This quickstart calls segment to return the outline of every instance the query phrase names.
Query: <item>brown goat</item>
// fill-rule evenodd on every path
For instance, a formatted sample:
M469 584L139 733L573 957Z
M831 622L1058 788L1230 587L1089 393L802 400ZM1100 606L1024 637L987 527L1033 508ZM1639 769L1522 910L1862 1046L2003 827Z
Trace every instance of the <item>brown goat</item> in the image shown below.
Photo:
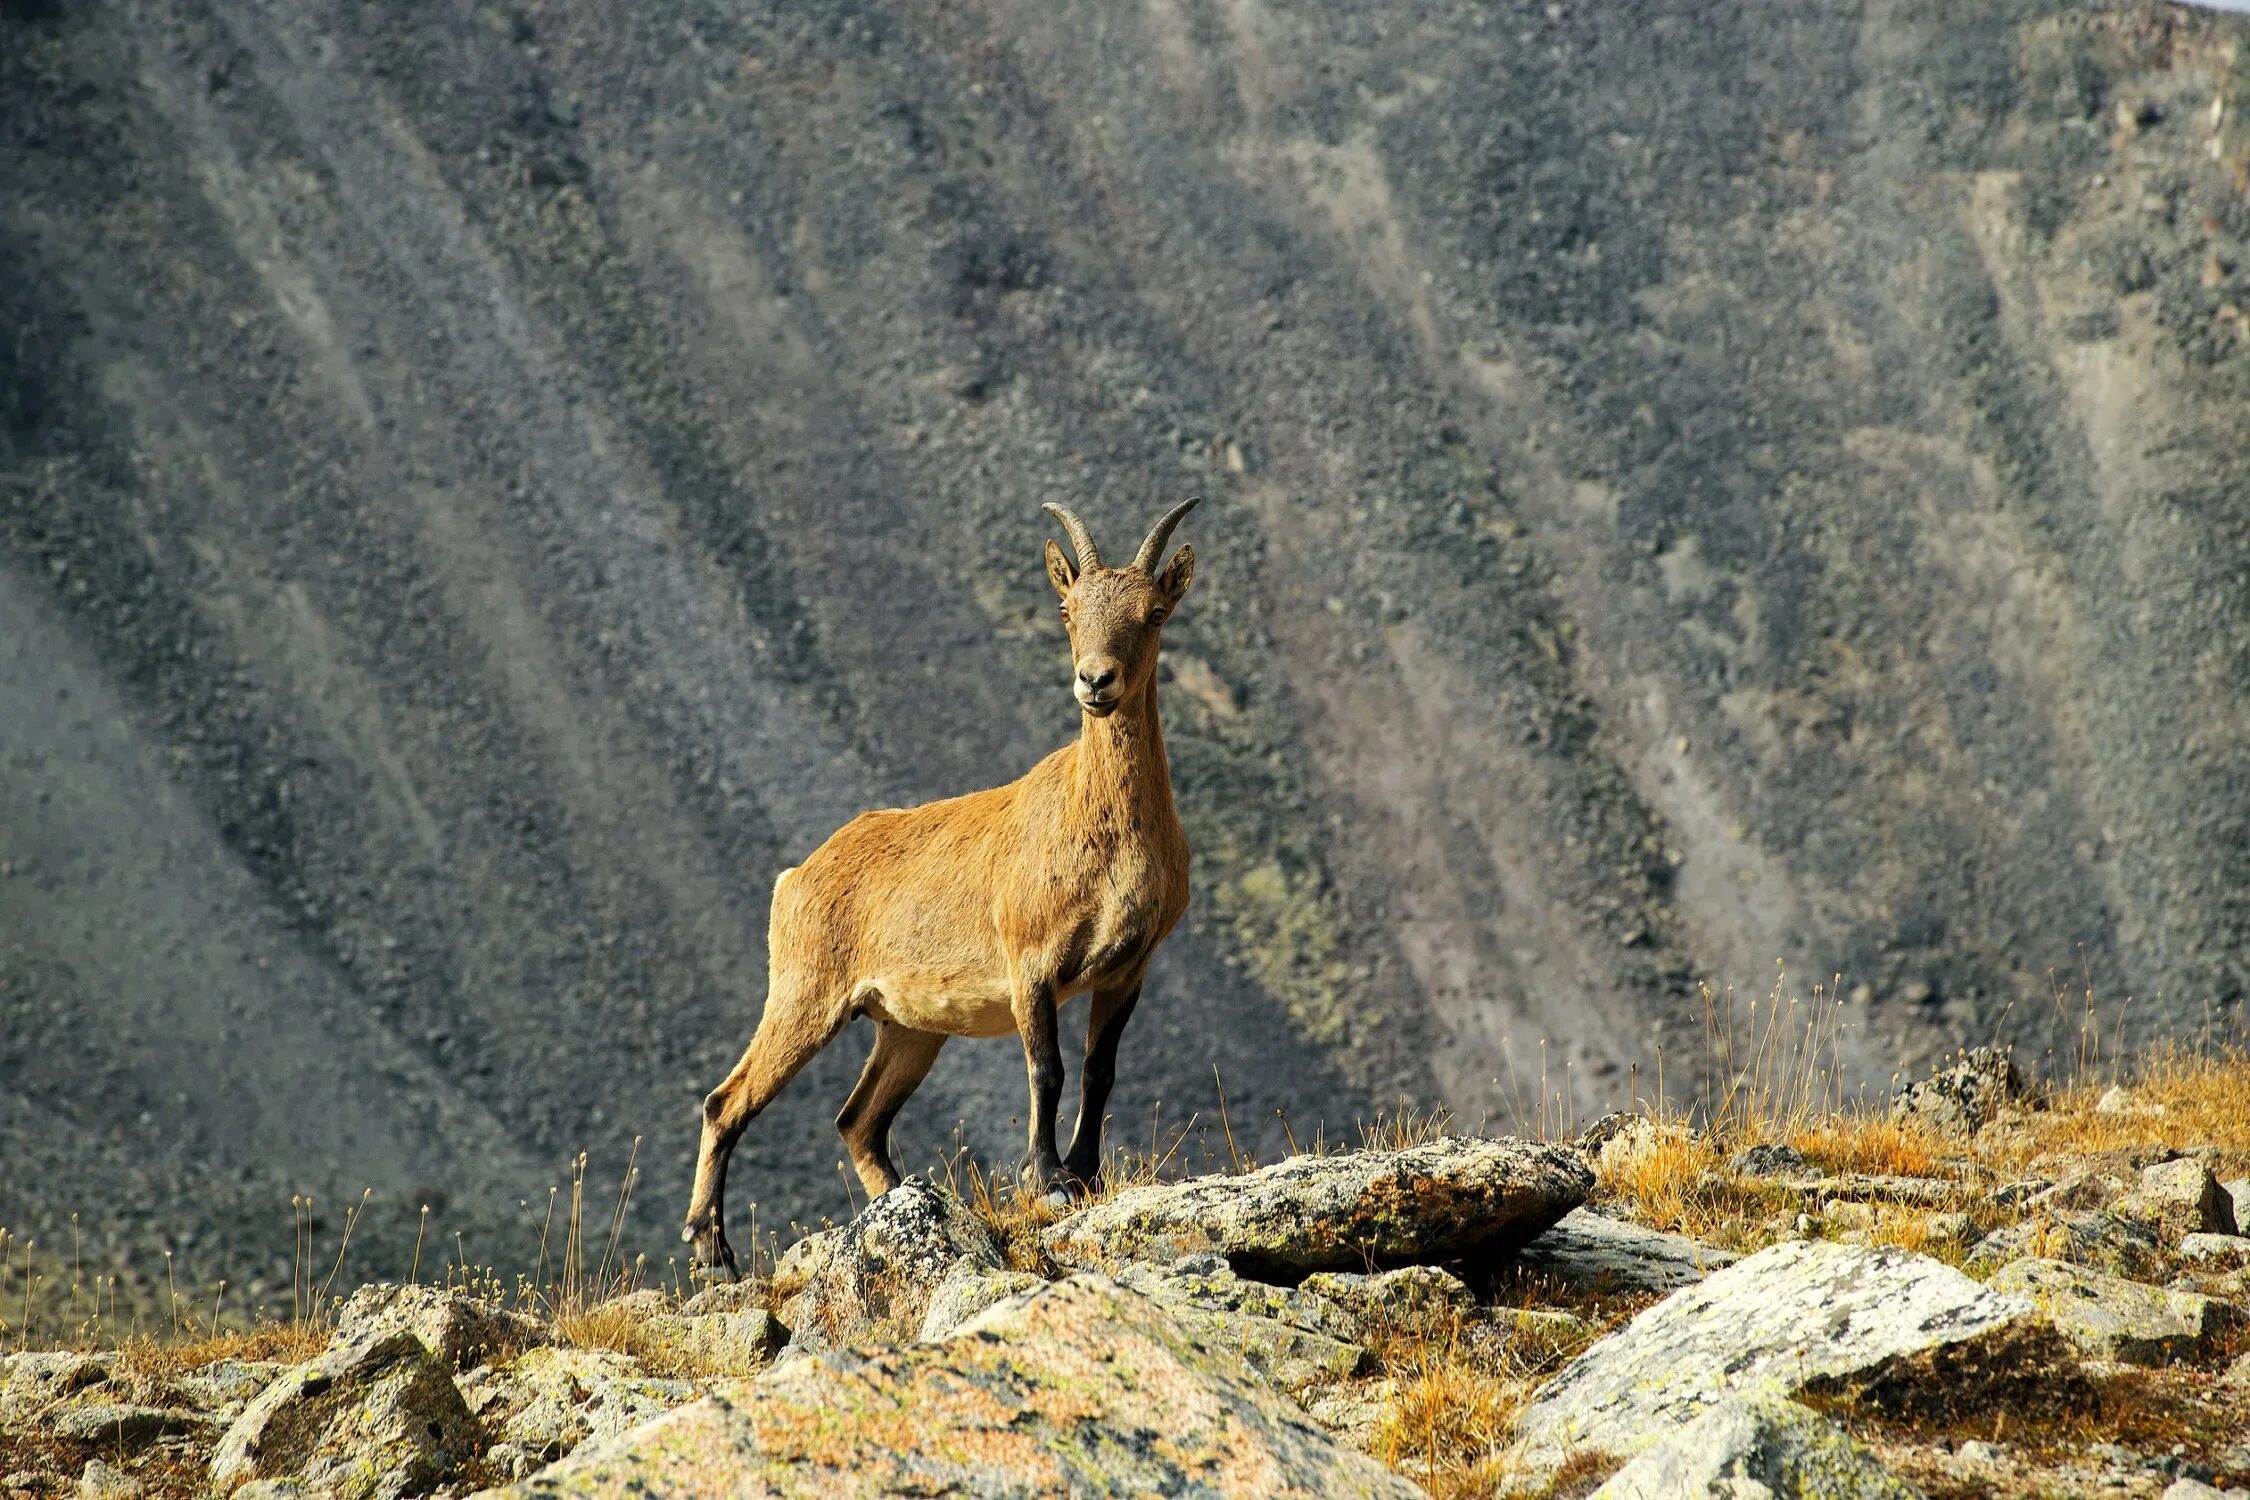
M1163 551L1192 498L1159 520L1128 567L1105 568L1082 521L1059 505L1046 505L1074 541L1076 565L1051 538L1044 555L1071 642L1081 734L1010 785L916 807L862 813L776 881L769 918L769 983L763 1014L740 1062L706 1099L693 1197L683 1229L697 1267L732 1272L736 1261L724 1233L723 1191L728 1159L747 1123L856 1016L871 1017L877 1029L866 1067L835 1123L871 1197L900 1181L889 1151L890 1127L950 1036L1020 1035L1026 1055L1031 1102L1024 1180L1035 1192L1094 1181L1100 1169L1102 1124L1120 1036L1135 1007L1151 956L1187 908L1190 852L1175 811L1156 703L1160 627L1190 587L1194 549L1186 545L1159 571ZM1091 993L1080 1109L1069 1153L1058 1158L1054 1136L1062 1077L1057 1008L1079 992Z

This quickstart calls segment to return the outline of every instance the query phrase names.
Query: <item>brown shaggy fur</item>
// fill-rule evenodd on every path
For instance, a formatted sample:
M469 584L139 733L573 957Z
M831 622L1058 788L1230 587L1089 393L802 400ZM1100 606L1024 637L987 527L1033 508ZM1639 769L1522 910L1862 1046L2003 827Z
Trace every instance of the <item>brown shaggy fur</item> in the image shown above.
M1081 735L1006 786L915 807L862 813L776 881L769 922L770 975L764 1013L740 1062L706 1098L695 1186L683 1232L699 1268L735 1268L723 1227L726 1162L747 1123L856 1016L873 1018L877 1035L864 1071L836 1123L869 1195L884 1193L900 1179L888 1149L891 1124L950 1036L1020 1035L1026 1054L1031 1103L1026 1179L1038 1188L1094 1181L1119 1037L1134 1008L1151 955L1186 910L1190 853L1174 807L1157 706L1156 682L1161 624L1189 589L1194 552L1184 545L1160 574L1154 565L1189 500L1157 524L1131 566L1104 568L1081 522L1051 506L1074 537L1081 567L1049 540L1045 557L1071 640ZM1058 1156L1054 1137L1062 1074L1057 1007L1080 992L1091 994L1080 1113L1067 1156Z

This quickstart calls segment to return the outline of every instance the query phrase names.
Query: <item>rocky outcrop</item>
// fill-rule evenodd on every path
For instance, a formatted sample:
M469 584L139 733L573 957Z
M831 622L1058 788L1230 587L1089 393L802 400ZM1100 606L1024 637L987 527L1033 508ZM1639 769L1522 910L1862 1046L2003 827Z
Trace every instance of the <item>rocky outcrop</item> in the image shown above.
M1209 1177L1136 1187L1057 1222L1044 1235L1048 1252L1064 1265L1109 1265L1203 1253L1221 1253L1240 1273L1290 1279L1320 1270L1345 1270L1507 1251L1535 1238L1584 1201L1595 1180L1583 1158L1572 1150L1511 1138L1446 1138L1399 1150L1297 1156L1240 1177Z
M1912 1084L1892 1101L1892 1118L1914 1121L1953 1137L1969 1138L1999 1115L2000 1108L2023 1094L2023 1082L2006 1048L1981 1046L1966 1051L1951 1063L1940 1065L1929 1077Z
M1919 1492L1890 1474L1873 1454L1831 1423L1796 1403L1770 1396L1726 1397L1634 1458L1594 1491L1592 1500L1826 1500L1919 1500Z
M909 1337L923 1324L936 1288L960 1265L996 1272L1006 1269L999 1245L988 1228L953 1194L914 1176L876 1199L847 1225L802 1239L783 1256L772 1277L772 1294L794 1349L815 1350L849 1343L884 1328Z
M2048 1258L2123 1275L2140 1273L2158 1260L2163 1246L2149 1227L2104 1210L2082 1210L2038 1214L1992 1232L1977 1244L1964 1263L1973 1272L1987 1273L2024 1258Z
M1362 1322L1319 1294L1299 1288L1283 1288L1237 1277L1220 1256L1199 1256L1162 1266L1139 1264L1122 1269L1117 1283L1157 1300L1189 1333L1230 1348L1278 1388L1295 1393L1348 1378L1371 1367L1370 1353L1356 1342Z
M1297 1289L1344 1311L1353 1321L1355 1337L1384 1322L1399 1323L1445 1311L1466 1315L1477 1305L1473 1290L1457 1276L1441 1267L1416 1265L1379 1273L1323 1272L1309 1275Z
M382 1283L362 1286L345 1301L337 1315L337 1333L347 1337L376 1337L399 1328L409 1332L454 1368L464 1370L552 1339L551 1333L539 1320L507 1310L459 1289Z
M1986 1288L1938 1261L1897 1250L1795 1240L1769 1248L1668 1297L1577 1358L1540 1391L1516 1423L1523 1456L1551 1464L1582 1448L1629 1455L1693 1420L1718 1398L1731 1393L1789 1395L1817 1381L1872 1378L1893 1362L1940 1346L2008 1339L2033 1318L2032 1304Z
M2036 1305L2067 1339L2087 1354L2100 1358L2154 1366L2194 1357L2207 1351L2221 1334L2241 1323L2240 1311L2232 1305L2203 1295L2151 1286L2053 1260L2025 1259L2010 1264L1990 1279L1992 1290L2023 1297Z
M972 1259L958 1261L932 1291L919 1334L924 1341L941 1340L988 1307L1009 1296L1034 1289L1043 1284L1042 1278L1032 1273L991 1269Z
M649 1377L637 1361L612 1351L540 1347L501 1367L478 1372L464 1383L464 1398L486 1432L488 1465L505 1477L518 1478L564 1457L586 1441L611 1438L695 1398L698 1388L684 1380Z
M343 1500L394 1500L428 1491L455 1474L473 1456L477 1429L445 1362L404 1327L341 1337L316 1359L287 1371L258 1396L221 1438L211 1464L212 1484L224 1490L253 1479L272 1478L299 1481L311 1490Z
M140 1452L167 1438L195 1434L212 1425L210 1419L192 1411L119 1402L87 1402L56 1412L46 1426L48 1431L67 1440L91 1444L111 1454Z
M42 1352L32 1351L0 1358L0 1427L31 1418L54 1403L108 1381L113 1358L72 1351Z
M1369 1459L1344 1448L1221 1342L1197 1339L1160 1303L1096 1275L1080 1275L998 1303L941 1343L792 1360L753 1384L717 1393L608 1443L591 1444L507 1494L650 1500L727 1493L824 1497L924 1493L1119 1497L1182 1493L1412 1500L1422 1492Z
M2171 1244L2192 1233L2236 1234L2238 1230L2232 1197L2224 1190L2204 1162L2191 1156L2144 1167L2137 1188L2112 1202L2109 1211L2149 1227Z

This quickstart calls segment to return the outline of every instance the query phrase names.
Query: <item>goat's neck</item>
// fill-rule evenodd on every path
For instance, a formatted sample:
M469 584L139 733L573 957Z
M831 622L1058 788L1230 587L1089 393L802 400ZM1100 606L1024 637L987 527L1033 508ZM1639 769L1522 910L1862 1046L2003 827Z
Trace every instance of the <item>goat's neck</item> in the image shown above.
M1153 673L1150 682L1126 700L1106 719L1083 714L1074 778L1074 793L1082 806L1126 814L1110 826L1131 830L1149 830L1162 820L1176 818L1158 710Z

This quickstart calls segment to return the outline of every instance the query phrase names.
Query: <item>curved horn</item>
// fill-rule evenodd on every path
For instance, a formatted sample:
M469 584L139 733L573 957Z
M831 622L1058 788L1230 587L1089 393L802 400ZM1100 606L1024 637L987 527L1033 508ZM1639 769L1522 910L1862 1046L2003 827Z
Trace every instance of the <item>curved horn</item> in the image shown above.
M1199 504L1202 497L1198 496L1189 499L1175 506L1158 521L1141 546L1135 560L1134 566L1147 573L1154 574L1173 530L1189 511Z
M1085 524L1072 512L1061 505L1050 502L1043 504L1042 509L1054 516L1066 530L1074 546L1081 572L1089 571L1100 566L1098 550Z

